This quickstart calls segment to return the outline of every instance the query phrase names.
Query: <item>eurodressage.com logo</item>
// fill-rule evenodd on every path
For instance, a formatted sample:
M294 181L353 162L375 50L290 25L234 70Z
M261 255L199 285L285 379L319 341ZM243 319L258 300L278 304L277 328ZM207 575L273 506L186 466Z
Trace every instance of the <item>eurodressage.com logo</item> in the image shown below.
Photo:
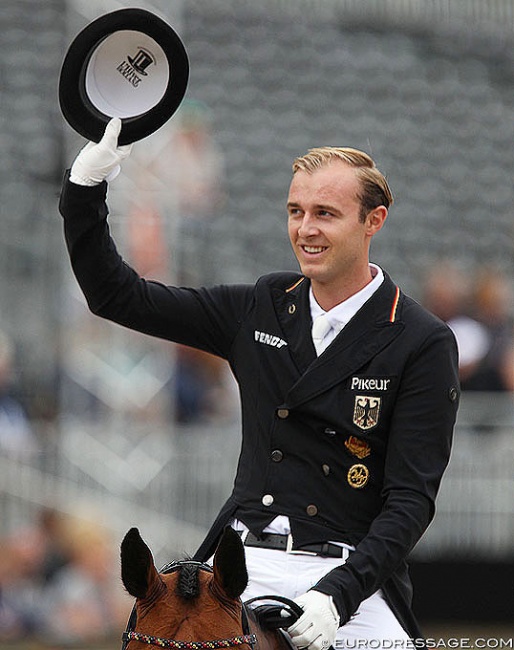
M334 650L411 650L434 649L491 650L514 649L514 638L499 638L495 637L485 638L451 637L449 638L401 639L338 639L333 643Z
M146 49L139 47L137 53L133 56L127 56L125 60L115 69L122 74L122 76L133 86L137 88L141 81L141 76L148 76L147 68L151 65L156 64L155 59L151 53Z

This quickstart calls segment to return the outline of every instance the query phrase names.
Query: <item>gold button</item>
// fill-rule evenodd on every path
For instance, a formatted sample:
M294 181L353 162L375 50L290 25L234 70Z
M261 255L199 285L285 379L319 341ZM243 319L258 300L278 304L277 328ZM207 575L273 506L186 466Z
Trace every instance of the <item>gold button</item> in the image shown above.
M370 474L369 469L365 465L361 464L353 464L348 471L347 478L348 483L352 488L359 489L363 488L368 482Z
M311 504L307 506L306 511L309 516L314 516L318 513L318 509L317 508L314 504Z
M281 419L286 419L289 415L289 409L284 408L280 408L277 412L277 416Z

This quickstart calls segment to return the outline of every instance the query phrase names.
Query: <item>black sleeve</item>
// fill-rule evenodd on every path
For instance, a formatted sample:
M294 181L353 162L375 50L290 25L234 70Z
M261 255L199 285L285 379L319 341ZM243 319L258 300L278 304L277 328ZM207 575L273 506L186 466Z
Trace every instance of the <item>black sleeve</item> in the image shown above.
M143 279L122 259L110 234L107 221L108 211L106 202L107 182L90 188L70 183L68 172L64 180L59 208L64 220L65 239L73 271L93 313L129 328L154 336L199 348L224 358L229 358L231 345L253 297L253 287L245 285L223 286L196 289L167 286L159 282Z
M403 563L428 526L434 514L436 496L443 473L449 461L454 422L456 417L458 389L457 354L454 336L441 324L424 342L420 349L411 358L404 372L389 436L385 467L382 510L372 523L368 533L358 545L345 564L331 571L314 586L316 590L333 596L343 624L354 614L361 602L380 588Z

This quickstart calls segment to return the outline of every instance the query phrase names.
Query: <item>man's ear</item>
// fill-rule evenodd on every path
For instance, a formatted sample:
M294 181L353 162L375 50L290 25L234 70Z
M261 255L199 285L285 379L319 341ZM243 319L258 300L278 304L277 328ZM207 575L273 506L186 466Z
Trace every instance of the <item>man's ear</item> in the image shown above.
M374 236L383 226L386 220L388 213L388 209L382 205L375 208L369 212L366 216L365 224L367 233L370 237Z

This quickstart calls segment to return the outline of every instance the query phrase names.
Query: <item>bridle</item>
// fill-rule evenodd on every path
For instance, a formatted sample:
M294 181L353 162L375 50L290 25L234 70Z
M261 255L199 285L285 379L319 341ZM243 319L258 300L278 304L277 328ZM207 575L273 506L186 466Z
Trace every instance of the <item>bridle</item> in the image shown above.
M183 641L167 638L157 637L134 630L137 620L137 612L134 604L125 632L122 636L122 643L121 650L127 650L128 643L132 640L163 648L169 648L175 650L213 650L248 645L254 650L257 640L256 635L250 632L246 608L243 604L242 613L242 634L234 636L229 638L203 641ZM161 569L159 573L168 574L174 572L184 566L196 566L201 570L213 573L212 567L208 564L193 560L180 560L169 563Z
M122 636L122 645L121 650L127 650L128 643L132 640L163 648L168 648L174 650L214 650L249 645L254 650L257 643L257 638L255 634L250 632L248 612L249 605L253 605L251 610L261 626L270 629L284 628L293 624L303 613L302 608L296 603L287 598L276 595L264 595L249 600L242 604L242 613L241 618L242 634L234 636L229 638L203 641L184 641L159 637L140 632L134 630L137 620L136 606L134 605L125 631ZM196 566L200 569L213 574L213 569L209 564L193 560L178 560L165 565L159 572L167 575L185 566ZM268 601L266 603L255 606L258 601ZM270 601L281 603L280 605L270 604Z

